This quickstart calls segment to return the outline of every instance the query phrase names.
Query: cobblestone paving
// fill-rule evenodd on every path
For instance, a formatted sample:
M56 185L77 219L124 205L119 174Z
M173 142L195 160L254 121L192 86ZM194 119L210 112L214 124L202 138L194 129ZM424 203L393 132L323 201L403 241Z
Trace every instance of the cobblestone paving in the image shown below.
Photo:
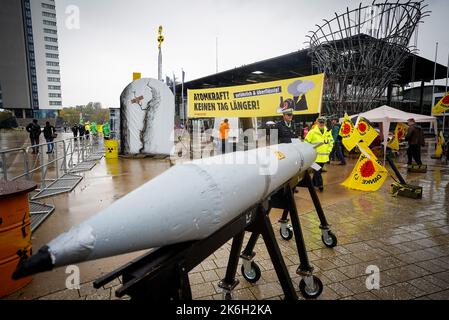
M342 200L324 208L333 230L337 235L339 245L333 249L326 249L322 243L318 219L315 211L306 212L300 216L310 261L315 268L315 273L324 283L324 290L319 299L395 300L412 299L449 299L449 223L448 219L449 169L434 167L414 183L424 187L423 200L413 200L405 198L393 198L385 188L375 193L364 193L354 198ZM227 260L231 246L229 242L194 269L189 275L194 300L223 299L221 291L218 287L218 281L224 277ZM256 255L255 259L262 271L262 276L257 284L250 284L240 275L240 265L238 271L239 285L234 293L234 299L241 300L268 299L283 299L283 293L272 264L262 240L258 241L255 249ZM99 290L92 289L91 283L83 284L80 290L65 290L42 297L39 299L115 299L114 290L121 285L118 279L108 286ZM279 224L274 222L273 227L291 277L296 288L300 279L296 272L299 261L296 251L294 239L287 241L282 240L279 234ZM366 284L368 266L377 266L380 270L380 290L368 290ZM298 290L298 296L302 299Z

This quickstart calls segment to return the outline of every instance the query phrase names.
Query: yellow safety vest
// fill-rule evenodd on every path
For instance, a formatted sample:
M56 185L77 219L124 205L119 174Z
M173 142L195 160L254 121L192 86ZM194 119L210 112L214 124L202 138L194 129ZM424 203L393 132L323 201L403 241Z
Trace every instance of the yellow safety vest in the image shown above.
M319 163L326 163L329 161L329 157L333 147L334 143L331 130L324 129L323 134L320 130L318 126L314 127L308 134L305 139L306 142L313 144L323 143L322 145L316 148L317 153L317 157L316 162Z

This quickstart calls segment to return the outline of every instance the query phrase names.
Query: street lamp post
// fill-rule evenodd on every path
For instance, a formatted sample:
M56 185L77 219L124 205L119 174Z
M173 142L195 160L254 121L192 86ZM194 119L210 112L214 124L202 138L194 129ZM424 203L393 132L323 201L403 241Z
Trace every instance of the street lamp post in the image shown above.
M159 50L158 63L158 80L161 81L162 81L162 45L165 39L163 35L163 27L161 26L159 26L158 35L158 46Z

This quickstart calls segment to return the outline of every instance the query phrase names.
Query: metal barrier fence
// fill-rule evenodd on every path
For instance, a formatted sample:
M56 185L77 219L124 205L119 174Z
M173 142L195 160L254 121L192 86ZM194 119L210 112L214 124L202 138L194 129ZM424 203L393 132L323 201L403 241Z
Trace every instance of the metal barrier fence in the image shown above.
M39 187L30 197L30 210L32 231L34 232L55 209L53 205L41 203L34 201L41 199L72 191L84 177L75 174L75 173L89 170L95 166L97 160L101 159L104 154L104 147L103 140L96 136L92 136L88 138L71 138L27 147L4 150L0 150L0 180L13 181L24 179L31 180L37 183ZM51 153L45 152L53 146L53 150ZM33 154L29 153L33 150Z
M4 150L0 150L1 173L0 178L7 181L15 181L21 179L33 180L39 184L40 188L44 188L48 181L52 181L58 179L63 175L76 171L76 167L83 163L101 158L104 148L102 140L97 137L90 137L89 139L71 138L27 147ZM54 145L53 152L49 153L46 152L52 144ZM31 151L38 151L38 154L30 154Z

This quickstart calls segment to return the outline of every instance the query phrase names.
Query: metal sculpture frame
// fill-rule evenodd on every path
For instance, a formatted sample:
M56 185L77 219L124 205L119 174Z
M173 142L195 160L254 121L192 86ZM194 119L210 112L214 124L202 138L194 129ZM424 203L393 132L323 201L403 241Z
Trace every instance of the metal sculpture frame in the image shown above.
M429 16L430 11L426 11L427 6L424 1L392 2L387 1L383 3L374 2L366 7L360 3L358 8L350 11L348 7L345 13L341 14L335 13L335 17L331 20L324 19L324 25L316 25L318 29L307 35L314 67L326 74L326 83L324 97L324 113L343 115L344 111L353 114L370 110L378 105L381 98L389 87L399 79L402 65L410 53L417 51L416 46L410 45L410 40L425 17Z

